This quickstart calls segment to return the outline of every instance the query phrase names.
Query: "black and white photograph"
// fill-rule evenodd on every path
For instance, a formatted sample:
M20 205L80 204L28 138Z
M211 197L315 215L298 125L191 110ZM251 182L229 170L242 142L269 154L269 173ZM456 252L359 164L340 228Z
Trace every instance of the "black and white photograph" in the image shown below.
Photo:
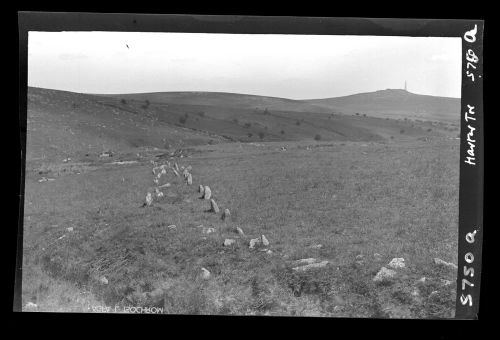
M479 137L473 107L463 111L464 83L482 76L464 71L477 72L479 51L463 54L464 37L366 34L303 34L155 31L89 30L29 30L27 42L26 136L22 226L20 298L22 312L120 313L197 315L280 316L350 318L439 319L455 318L457 305L473 305L461 276L464 255L459 252L459 217L461 168L479 163L475 141ZM475 260L470 251L465 257L467 267ZM466 240L474 240L477 229Z

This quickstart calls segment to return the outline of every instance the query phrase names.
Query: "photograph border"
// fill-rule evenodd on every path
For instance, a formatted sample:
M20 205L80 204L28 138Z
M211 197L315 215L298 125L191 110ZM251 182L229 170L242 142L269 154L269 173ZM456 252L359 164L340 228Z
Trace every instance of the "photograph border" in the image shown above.
M483 50L484 20L444 19L420 19L350 18L271 16L156 14L149 14L52 12L18 12L19 54L19 115L21 155L21 167L14 300L14 311L21 311L21 293L24 201L27 117L27 89L28 31L110 31L133 32L168 32L248 34L347 35L434 37L459 37L462 42L462 63L460 157L458 270L455 319L477 319L479 308L481 279L483 232L484 151L483 72Z

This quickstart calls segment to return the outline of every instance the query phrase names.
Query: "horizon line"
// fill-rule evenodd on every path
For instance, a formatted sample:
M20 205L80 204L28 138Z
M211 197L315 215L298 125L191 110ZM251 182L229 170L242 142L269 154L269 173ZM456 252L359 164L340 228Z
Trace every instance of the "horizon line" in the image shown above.
M225 94L242 95L249 96L264 97L282 99L290 100L295 101L307 101L327 99L333 99L352 96L372 93L384 91L400 91L409 93L414 95L436 97L454 99L461 99L461 97L456 97L433 95L417 93L409 91L404 89L398 88L388 88L365 92L360 92L344 95L339 96L319 97L303 99L294 99L292 98L264 95L236 92L208 91L198 91L194 90L188 91L160 91L138 92L116 93L101 93L79 92L75 91L44 87L32 86L28 85L27 87L50 90L75 93L78 94L100 96L108 96L131 95L149 94L170 93L202 93Z

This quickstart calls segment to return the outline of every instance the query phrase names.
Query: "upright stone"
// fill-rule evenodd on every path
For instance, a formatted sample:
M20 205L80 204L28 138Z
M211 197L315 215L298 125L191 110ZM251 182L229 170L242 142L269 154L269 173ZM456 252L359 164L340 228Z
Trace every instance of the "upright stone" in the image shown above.
M211 211L217 213L219 213L219 208L216 202L214 201L216 200L211 199Z
M204 199L207 200L211 199L211 189L207 186L205 186L204 193Z
M262 243L264 246L269 246L269 242L265 236L266 235L262 235L261 237Z
M204 194L204 186L203 185L199 185L199 193Z
M229 209L225 209L222 215L222 219L225 220L229 218L231 214L230 213Z
M149 207L152 204L153 200L152 194L149 191L146 196L146 203Z
M188 185L192 185L192 176L189 172L187 179L187 183Z

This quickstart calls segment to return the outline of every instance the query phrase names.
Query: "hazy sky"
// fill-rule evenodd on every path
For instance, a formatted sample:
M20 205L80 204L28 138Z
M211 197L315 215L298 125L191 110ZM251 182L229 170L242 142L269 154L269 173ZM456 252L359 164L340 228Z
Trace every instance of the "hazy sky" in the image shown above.
M172 91L209 91L243 93L298 99L334 97L391 88L403 88L406 79L409 92L441 96L460 97L461 83L461 38L448 38L357 36L285 35L202 34L182 33L77 32L30 32L28 50L28 85L33 86L87 93L126 93Z

